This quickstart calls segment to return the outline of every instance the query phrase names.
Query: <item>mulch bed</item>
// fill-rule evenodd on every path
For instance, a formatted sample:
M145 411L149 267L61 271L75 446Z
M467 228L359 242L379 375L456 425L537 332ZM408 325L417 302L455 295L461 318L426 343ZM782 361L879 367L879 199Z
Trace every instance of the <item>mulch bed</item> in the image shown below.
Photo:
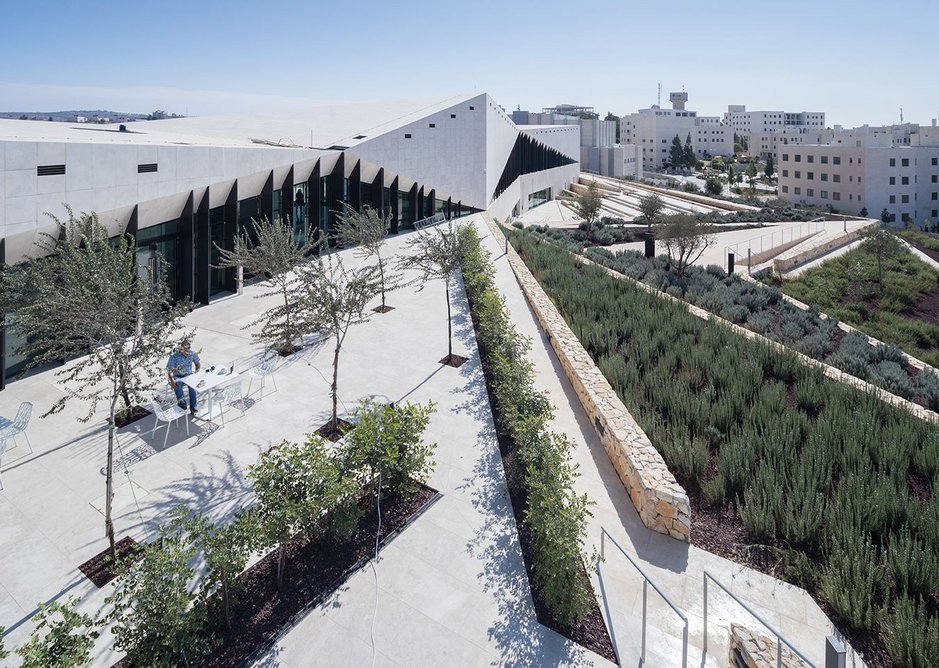
M613 662L617 662L616 655L596 597L591 597L591 606L581 623L573 627L562 626L549 612L538 590L530 585L534 581L532 540L524 524L524 510L527 506L527 495L523 482L523 468L515 449L515 445L501 426L502 419L491 391L492 377L484 355L482 355L482 367L486 383L486 389L496 429L496 434L523 558L538 622L560 634ZM478 325L475 314L471 313L478 346L482 349L478 336ZM582 577L589 578L585 569Z
M458 368L468 361L468 358L463 356L453 354L446 356L439 361L440 364L454 368Z
M129 416L125 417L118 413L115 417L115 427L119 429L146 417L152 414L148 409L138 405L131 406L131 412Z
M380 314L387 313L395 309L395 307L384 305L380 305L372 309L372 311Z
M906 241L915 248L935 261L939 261L939 251L927 248L914 242L907 239Z
M101 552L79 566L79 571L85 575L99 589L117 577L118 569L114 567L121 562L141 555L144 548L131 537L125 537L115 544L117 555L116 560L112 554L110 547Z
M331 419L316 430L316 434L329 441L336 442L355 427L354 424L341 418L337 418L335 424Z
M378 524L378 515L371 496L363 496L359 504L366 511L349 540L338 539L324 532L311 538L298 537L288 545L283 586L278 590L276 586L277 550L271 552L241 576L243 587L238 594L238 602L233 611L232 630L218 630L219 642L213 651L201 659L199 665L205 668L220 668L240 665L252 656L268 650L280 635L288 631L296 619L320 603L343 584L353 572L364 566L373 555ZM439 495L437 491L420 483L415 493L397 498L389 497L382 498L380 545L384 546L414 520ZM221 611L216 617L224 625Z

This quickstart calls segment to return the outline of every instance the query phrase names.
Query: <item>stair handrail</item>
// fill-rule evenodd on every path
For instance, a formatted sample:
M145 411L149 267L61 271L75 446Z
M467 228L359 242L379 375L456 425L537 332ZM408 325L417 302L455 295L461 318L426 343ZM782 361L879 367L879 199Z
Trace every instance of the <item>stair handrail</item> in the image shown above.
M646 628L647 606L647 586L650 585L678 616L683 621L682 656L682 668L687 668L689 624L687 617L645 572L620 544L605 528L601 527L601 542L600 557L597 563L598 573L600 564L605 558L605 539L608 538L643 578L643 600L641 642L641 656L642 666L646 666ZM615 642L613 651L616 651Z
M776 636L777 643L776 662L777 668L782 668L782 644L784 644L795 654L811 668L816 668L815 664L811 661L794 646L779 632L759 615L748 605L725 586L706 570L703 570L703 587L704 635L703 639L705 654L707 650L708 637L707 633L708 589L708 579L712 580L723 591Z

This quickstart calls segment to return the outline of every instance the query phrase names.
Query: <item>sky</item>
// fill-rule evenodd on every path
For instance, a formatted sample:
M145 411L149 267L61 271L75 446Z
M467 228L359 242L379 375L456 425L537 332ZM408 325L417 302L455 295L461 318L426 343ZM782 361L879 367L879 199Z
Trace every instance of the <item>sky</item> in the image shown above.
M834 2L830 0L734 3L605 1L473 2L286 0L272 3L237 0L164 0L148 3L28 2L0 1L4 38L0 43L0 111L47 111L106 108L113 111L147 113L159 109L186 115L250 113L323 104L488 92L503 108L535 110L562 103L592 106L601 114L624 114L655 104L659 82L664 106L671 90L689 92L688 108L702 115L722 115L730 104L745 104L749 110L825 111L828 125L888 124L904 120L926 124L939 115L939 69L937 65L938 1L918 0Z

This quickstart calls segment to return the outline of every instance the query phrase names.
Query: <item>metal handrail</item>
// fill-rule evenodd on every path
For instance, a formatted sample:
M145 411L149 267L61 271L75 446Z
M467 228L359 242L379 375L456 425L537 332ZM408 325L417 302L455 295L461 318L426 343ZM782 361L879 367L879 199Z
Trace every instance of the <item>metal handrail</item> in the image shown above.
M825 219L819 218L808 221L804 221L797 227L792 227L784 229L778 229L768 233L732 244L725 247L725 256L733 251L735 256L739 256L738 250L741 245L749 251L758 254L776 247L785 243L787 234L790 242L796 239L816 234L824 229ZM765 246L764 241L770 237L770 244ZM755 247L755 243L759 241L759 251ZM779 236L779 243L774 242L777 235Z
M445 213L439 212L417 221L413 225L414 229L419 230L445 222L446 218Z
M705 569L703 582L704 597L703 601L704 615L704 651L707 652L708 637L707 632L707 625L708 579L710 579L745 610L776 636L777 642L777 649L776 664L777 668L782 667L782 644L784 644L801 659L812 668L816 668L816 665L797 649L791 643L741 599L734 594Z
M649 577L637 563L605 528L601 527L601 540L600 561L605 559L605 538L609 538L635 569L639 572L643 579L643 598L641 648L641 665L646 666L646 628L647 606L647 586L650 585L681 619L684 625L683 631L682 668L687 668L689 623L687 617L671 600Z

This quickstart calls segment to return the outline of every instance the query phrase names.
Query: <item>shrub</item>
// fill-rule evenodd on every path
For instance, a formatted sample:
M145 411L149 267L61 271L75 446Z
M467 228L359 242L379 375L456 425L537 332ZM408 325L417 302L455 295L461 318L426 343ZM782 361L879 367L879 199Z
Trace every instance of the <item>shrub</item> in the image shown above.
M412 491L414 482L425 482L433 468L433 452L437 445L422 442L422 436L435 409L434 403L430 402L425 406L409 403L403 405L383 404L366 401L355 410L356 428L347 436L344 448L345 466L353 470L368 469L370 481L378 475L382 488L396 494Z
M750 310L744 305L736 304L732 304L722 308L720 312L721 317L737 324L741 324L745 322L750 314Z
M821 578L821 595L852 629L865 630L870 629L873 624L874 602L878 587L879 577L876 553L870 542L854 538L835 540L828 559L828 565Z
M929 370L922 370L917 374L915 384L916 390L925 406L931 410L935 411L939 411L939 375Z
M116 649L126 652L128 664L170 668L190 662L211 648L211 637L206 633L207 621L205 607L196 604L197 596L190 590L190 583L195 575L191 563L197 552L191 538L175 524L161 527L159 540L146 546L140 559L124 566L113 593L106 599L106 604L113 605L112 620Z
M866 370L869 381L898 396L909 398L913 397L914 389L907 371L894 361L886 360L875 363Z
M922 599L915 600L904 596L898 599L892 612L884 612L885 621L883 625L883 631L886 649L896 665L911 668L933 668L939 664L939 618L929 616Z
M40 603L36 626L28 642L16 650L22 659L22 668L71 668L89 664L91 657L90 652L99 633L96 628L97 622L88 615L76 612L79 597L72 597L63 602ZM0 646L0 659L5 656Z

